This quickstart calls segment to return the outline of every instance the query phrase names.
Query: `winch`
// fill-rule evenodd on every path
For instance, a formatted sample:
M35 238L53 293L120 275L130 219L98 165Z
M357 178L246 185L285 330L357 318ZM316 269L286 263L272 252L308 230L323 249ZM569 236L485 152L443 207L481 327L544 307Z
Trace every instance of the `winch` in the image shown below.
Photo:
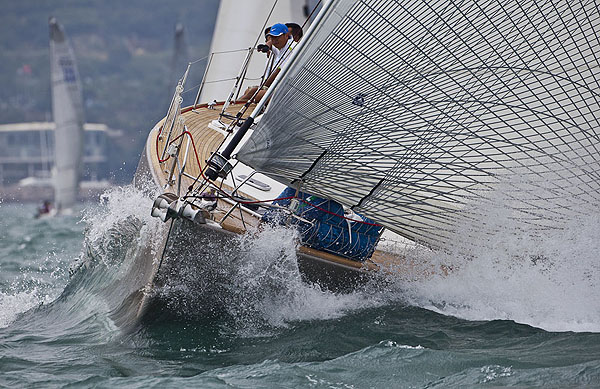
M213 201L208 201L202 200L199 207L198 206L178 197L178 196L172 193L163 193L156 198L152 206L151 216L160 218L164 222L170 219L175 219L184 218L198 224L206 224L206 219L210 219L210 211L216 207L216 199Z

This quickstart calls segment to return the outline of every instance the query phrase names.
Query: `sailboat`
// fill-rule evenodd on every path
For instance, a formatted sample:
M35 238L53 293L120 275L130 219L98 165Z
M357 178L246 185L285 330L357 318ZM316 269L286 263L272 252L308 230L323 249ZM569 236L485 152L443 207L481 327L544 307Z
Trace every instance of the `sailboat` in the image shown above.
M53 183L55 191L54 201L56 210L60 213L68 213L76 202L79 189L80 171L83 149L83 128L84 120L80 80L76 62L73 50L65 34L64 28L57 22L56 18L52 17L49 20L52 104L53 119L56 126L54 140L55 165L53 171Z
M142 188L149 181L160 193L148 211L165 222L158 251L138 257L138 285L147 290L176 281L180 269L197 268L197 285L226 275L227 248L237 234L246 233L266 222L292 226L299 230L297 264L306 280L334 290L343 290L378 275L426 277L416 260L381 250L378 241L384 228L422 247L444 250L462 241L465 247L493 243L496 226L481 222L481 214L499 208L517 234L527 231L542 234L597 210L600 199L600 156L598 152L600 124L600 10L594 2L476 1L403 2L379 0L330 0L322 8L258 104L234 102L247 67L247 58L226 101L200 100L202 84L192 105L181 106L191 65L177 85L168 114L150 131L134 182ZM140 293L128 301L139 317L147 311L151 293ZM430 268L430 273L443 273L444 269Z

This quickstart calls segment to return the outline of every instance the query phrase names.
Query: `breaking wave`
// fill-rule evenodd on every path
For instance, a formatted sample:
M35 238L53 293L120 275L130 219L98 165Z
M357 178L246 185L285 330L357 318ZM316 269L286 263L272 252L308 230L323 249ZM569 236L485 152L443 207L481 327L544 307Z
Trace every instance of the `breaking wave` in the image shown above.
M322 288L318 285L304 282L297 265L296 250L296 231L279 227L268 227L255 234L239 237L242 255L232 285L233 294L236 298L231 306L231 310L236 318L243 318L244 324L259 324L263 321L272 326L284 326L289 322L296 321L323 320L336 318L360 309L375 307L388 303L387 299L380 299L378 293L373 294L360 290L346 294L336 294ZM259 318L258 322L252 318Z
M74 225L74 219L69 217L59 218L53 221L33 219L34 207L10 204L12 205L2 205L3 216L0 226L3 236L0 252L2 258L0 282L2 289L0 293L0 328L4 328L14 321L21 314L31 309L54 301L60 294L66 285L68 278L65 270L77 255L79 247L73 249L71 245L73 241L80 241L81 237L80 229Z
M280 227L267 227L233 238L226 244L215 244L207 254L191 249L188 254L194 266L182 266L176 274L169 275L162 286L151 292L159 302L156 309L168 311L170 320L213 320L222 323L244 336L261 336L299 321L335 319L361 310L389 305L412 305L469 320L507 319L552 331L600 331L600 310L597 303L600 299L600 263L597 255L600 251L600 217L593 215L573 221L567 228L542 234L514 233L498 215L488 215L487 225L497 230L492 239L486 238L485 245L461 245L460 241L449 251L432 251L415 245L395 248L396 253L410 258L422 267L422 277L395 277L385 286L375 282L348 294L334 293L303 280L296 262L296 232ZM6 326L22 312L40 305L48 305L57 298L68 309L87 305L96 307L87 313L107 315L117 302L118 293L107 294L106 289L118 289L119 283L129 282L124 275L131 271L132 261L142 247L150 247L153 257L160 248L158 236L165 223L149 216L153 194L128 186L111 189L102 195L100 205L84 210L85 244L79 258L71 267L73 275L69 281L66 276L50 290L42 285L17 285L9 292L0 294L0 326ZM447 275L437 270L447 265Z
M402 248L402 254L420 263L426 273L443 265L451 269L446 275L439 272L415 279L398 278L386 287L371 285L348 294L336 294L302 280L296 261L296 236L293 230L280 227L268 227L234 238L224 246L216 245L211 254L190 254L194 261L206 263L204 268L182 267L156 294L175 315L183 318L214 317L227 320L230 325L247 335L268 333L272 328L283 327L294 321L324 320L339 317L357 310L391 304L409 304L469 320L507 319L552 331L600 331L600 310L596 302L600 300L600 263L597 258L600 251L600 217L594 215L576 220L561 230L549 230L543 234L522 232L517 234L510 227L510 220L501 216L502 207L487 211L483 218L485 227L496 231L493 235L482 229L480 233L481 244L462 244L458 237L455 247L445 252L431 251L418 246ZM149 215L150 203L148 194L126 187L104 194L102 206L87 213L84 218L89 226L85 236L91 251L106 266L118 266L123 271L123 264L132 253L131 245L147 245L154 239L162 223Z
M445 274L436 273L416 282L399 281L397 285L409 303L445 314L471 320L507 319L552 331L600 331L600 307L597 303L600 299L600 241L597 237L600 233L600 215L595 213L570 219L559 229L549 229L544 231L523 229L510 219L507 209L500 201L497 206L479 210L476 222L463 225L454 238L455 245L447 251L431 251L420 248L409 248L404 254L450 270ZM461 236L477 236L475 244L462 240Z

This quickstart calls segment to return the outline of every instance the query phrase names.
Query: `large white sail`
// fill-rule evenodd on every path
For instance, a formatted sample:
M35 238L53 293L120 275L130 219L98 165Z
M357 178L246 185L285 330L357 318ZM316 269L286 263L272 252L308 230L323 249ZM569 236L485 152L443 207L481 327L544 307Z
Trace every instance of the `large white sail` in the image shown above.
M479 217L468 210L501 201L510 211L510 218L521 226L542 229L559 226L564 219L597 209L600 199L600 54L600 13L597 1L544 1L534 0L502 1L429 1L333 0L319 26L307 40L271 100L268 110L238 155L239 160L284 183L298 185L305 191L340 201L402 235L435 246L444 245L456 230L456 224Z
M51 81L53 118L56 126L55 133L55 162L54 173L55 203L56 207L59 211L71 208L76 201L80 177L80 167L82 158L83 136L83 109L79 75L73 51L62 27L54 18L49 19L50 38Z
M305 2L297 0L221 0L211 44L210 52L215 54L210 56L209 68L205 78L206 83L203 88L200 98L200 102L223 101L228 97L249 48L253 48L257 39L261 35L261 26L266 22L267 27L275 23L283 23L294 22L302 25L304 21L303 10ZM255 85L260 83L259 79L265 70L266 56L261 53L254 53L247 72L246 77L250 79L245 85ZM259 38L258 43L264 43L262 38Z

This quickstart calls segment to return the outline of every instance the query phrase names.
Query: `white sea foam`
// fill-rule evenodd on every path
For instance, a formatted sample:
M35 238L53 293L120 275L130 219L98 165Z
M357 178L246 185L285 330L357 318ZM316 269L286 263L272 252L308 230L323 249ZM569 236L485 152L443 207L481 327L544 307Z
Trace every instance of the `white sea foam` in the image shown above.
M74 233L68 240L47 246L52 249L43 260L32 267L24 267L16 278L10 282L6 289L0 292L0 327L7 327L21 314L42 304L46 305L53 302L63 291L69 280L66 270L78 253L82 260L86 258L87 252L81 252L82 248L80 243L81 235ZM113 240L102 240L118 222L132 216L142 219L145 223L143 228L148 229L152 224L152 219L149 212L151 200L141 192L130 186L115 188L109 190L101 196L102 205L98 206L89 206L84 212L83 223L87 225L86 239L93 244L101 241L107 245L113 245L120 242ZM59 232L61 228L71 231L71 227L75 220L57 218L48 232L48 236L52 236L54 225ZM29 235L24 235L22 244L29 245L36 240ZM27 228L40 228L37 221L25 222ZM66 248L55 251L63 243ZM84 305L89 306L89 300L85 300ZM114 235L118 236L120 232L115 230ZM96 306L102 302L94 302ZM82 301L75 301L78 305Z
M254 315L274 326L284 326L293 321L333 319L363 309L404 302L445 314L471 320L507 319L552 331L600 331L600 286L597 282L600 277L600 265L598 261L600 241L595 238L600 230L600 218L592 216L572 223L567 229L535 235L517 234L509 228L498 226L507 220L496 218L498 231L493 240L483 245L457 246L452 252L437 252L413 245L401 247L402 253L423 263L423 273L445 264L452 268L446 276L442 272L416 280L412 278L400 280L384 293L362 290L347 294L335 294L302 282L296 263L296 238L293 231L281 228L267 228L256 234L243 236L242 249L245 254L235 281L236 288L244 290L247 298L239 304L245 305L245 315Z
M438 269L441 264L449 265L453 269L446 275L438 273L418 280L411 279L401 280L385 294L362 291L342 295L329 292L303 282L296 264L296 236L293 231L283 228L268 228L239 237L241 257L230 280L232 297L228 308L239 321L247 327L259 322L278 327L294 321L334 319L354 311L402 301L442 313L472 320L508 319L555 331L600 331L600 286L597 281L600 277L600 242L597 238L600 227L600 218L596 215L574 220L563 229L542 234L515 230L501 207L486 209L486 214L479 218L479 239L475 242L461 242L457 231L456 247L448 252L436 252L412 245L402 247L403 254L424 263L424 271ZM149 215L149 196L129 186L114 189L103 195L103 207L87 213L84 219L89 223L88 239L98 239L119 221L132 216L143 221L145 230L151 231L161 222ZM464 226L472 237L474 225ZM498 231L490 235L486 228Z
M22 313L43 303L47 303L53 300L48 294L41 294L37 288L26 291L0 293L0 328L7 327L11 323Z
M33 267L25 267L20 269L15 278L11 280L6 289L0 292L0 328L6 327L12 323L19 315L37 306L50 303L56 299L63 289L66 275L65 270L68 259L63 257L63 253L50 252L40 263ZM24 241L30 241L31 237L25 237Z
M573 219L561 230L531 233L513 228L509 219L496 211L487 214L480 224L484 226L477 242L461 242L457 236L456 247L450 252L434 252L415 249L413 255L434 264L447 263L453 269L446 275L438 274L416 282L402 282L401 289L410 303L443 313L471 320L507 319L553 331L600 331L600 249L600 217L596 214ZM494 229L495 235L488 235L484 228Z
M481 368L480 370L483 375L482 383L488 383L495 380L499 378L510 377L512 374L512 367L505 367L497 365L489 365Z
M150 212L152 201L148 194L143 191L136 189L132 184L127 186L115 187L108 190L101 195L99 206L87 209L84 213L82 221L87 223L89 227L86 232L86 238L91 241L103 238L109 230L120 222L132 217L136 218L147 224L157 225L159 220L150 216Z
M400 344L394 341L388 340L384 341L382 341L378 344L385 346L383 347L398 348L403 349L418 350L422 350L426 349L424 347L420 345L414 346Z
M245 298L231 309L244 309L243 315L238 312L233 312L239 317L257 316L272 326L284 326L293 321L334 319L356 310L385 304L386 300L380 299L373 295L358 292L340 295L324 290L317 285L311 285L302 281L296 260L296 234L292 229L267 227L258 232L241 236L242 259L233 283L235 289L240 290Z

